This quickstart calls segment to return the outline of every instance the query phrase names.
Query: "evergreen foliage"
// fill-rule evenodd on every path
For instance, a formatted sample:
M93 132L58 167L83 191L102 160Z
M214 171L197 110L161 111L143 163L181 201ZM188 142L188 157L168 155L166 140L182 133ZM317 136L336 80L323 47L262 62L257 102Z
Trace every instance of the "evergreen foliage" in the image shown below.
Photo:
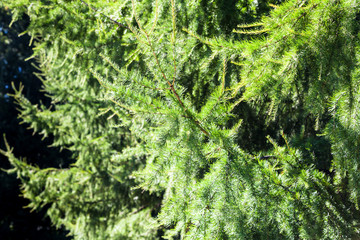
M4 0L5 4L13 9L14 20L26 12L30 17L31 23L27 31L33 38L34 56L38 62L38 77L43 81L44 89L52 100L51 108L33 104L23 96L23 87L15 86L14 97L18 103L22 120L45 137L54 136L53 145L70 150L75 163L67 168L41 168L27 163L14 155L9 145L2 153L7 156L13 167L8 173L15 173L22 181L23 196L31 200L30 207L38 209L49 205L48 215L57 226L64 225L76 239L159 239L354 239L359 237L359 149L358 105L359 1L352 0L227 1L223 0L205 1L126 1L61 1Z
M40 80L31 73L35 70L32 66L33 61L29 61L25 62L24 59L28 57L33 53L29 43L30 36L26 35L18 36L18 34L24 31L29 23L29 19L25 15L10 28L9 25L12 19L9 9L0 8L0 121L0 133L6 134L6 137L10 145L14 147L14 154L27 157L29 163L34 163L43 168L54 166L65 166L69 163L66 162L67 155L65 150L60 154L57 148L48 148L47 145L51 143L51 137L42 142L41 136L33 136L31 131L26 129L25 125L19 126L20 119L17 118L18 113L13 99L8 95L14 92L11 87L11 82L17 85L21 82L26 86L26 91L23 93L32 103L41 102L48 105L48 100L40 90L42 84ZM23 239L33 240L42 239L67 239L66 232L52 227L50 219L45 217L46 207L38 212L31 212L24 207L30 201L21 197L19 188L20 180L16 179L16 175L10 175L3 171L0 171L0 235L2 240ZM11 167L10 163L5 156L0 155L0 169L7 169ZM5 145L0 140L0 149L4 149Z

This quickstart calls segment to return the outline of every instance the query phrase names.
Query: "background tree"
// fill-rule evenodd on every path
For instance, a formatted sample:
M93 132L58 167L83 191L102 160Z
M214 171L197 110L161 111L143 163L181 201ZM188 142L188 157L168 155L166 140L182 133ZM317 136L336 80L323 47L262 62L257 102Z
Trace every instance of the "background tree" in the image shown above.
M65 152L59 153L58 149L51 149L46 146L51 143L50 138L42 142L40 137L31 133L23 124L19 126L20 120L17 118L18 112L12 98L9 95L13 93L11 83L18 85L21 81L26 87L24 94L31 102L36 103L41 102L48 105L49 101L40 90L41 84L40 80L33 75L34 69L31 65L32 61L25 62L24 60L32 55L32 49L28 46L30 37L26 35L19 37L17 36L24 31L29 23L29 19L25 17L17 22L10 28L11 16L9 10L1 8L0 13L0 100L0 132L6 135L8 141L14 148L14 153L21 156L26 156L30 161L36 159L35 164L44 167L64 165ZM66 231L57 230L51 226L50 219L43 217L46 211L43 210L38 213L30 213L30 209L23 208L30 203L26 200L19 197L20 193L19 184L21 183L17 180L15 175L9 175L1 170L0 175L1 184L0 189L0 234L2 239L65 239ZM10 168L10 164L2 154L0 157L0 169L6 169ZM1 142L1 148L5 148L4 142Z
M53 145L70 150L75 163L66 168L40 168L16 158L8 145L5 154L22 182L25 196L31 200L31 207L37 209L49 204L47 213L55 224L65 226L78 239L158 238L221 239L345 239L358 237L359 212L358 208L357 97L358 2L345 0L309 1L290 0L283 3L272 1L214 1L210 3L187 1L68 1L42 1L6 2L13 10L15 18L26 12L32 20L27 32L34 38L36 59L45 90L52 100L51 108L33 104L22 95L22 87L16 88L15 98L20 106L22 119L45 136L54 135Z

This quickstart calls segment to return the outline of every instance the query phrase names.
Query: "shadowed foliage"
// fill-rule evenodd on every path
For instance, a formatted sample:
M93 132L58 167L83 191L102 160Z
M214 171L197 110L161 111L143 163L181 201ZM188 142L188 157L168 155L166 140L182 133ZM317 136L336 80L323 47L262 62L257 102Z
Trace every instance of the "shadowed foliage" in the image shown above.
M219 0L209 1L166 0L82 1L51 0L47 1L5 0L3 4L12 9L14 21L26 13L31 19L26 32L31 36L38 76L49 99L48 104L35 104L26 95L26 87L14 85L14 97L22 118L33 130L50 139L51 145L71 152L72 165L44 166L25 161L13 153L9 144L0 152L8 158L12 168L7 172L16 173L21 180L24 197L30 199L30 208L41 209L47 205L47 214L56 226L63 226L77 239L355 239L359 237L359 150L358 103L359 1L348 0L230 1Z

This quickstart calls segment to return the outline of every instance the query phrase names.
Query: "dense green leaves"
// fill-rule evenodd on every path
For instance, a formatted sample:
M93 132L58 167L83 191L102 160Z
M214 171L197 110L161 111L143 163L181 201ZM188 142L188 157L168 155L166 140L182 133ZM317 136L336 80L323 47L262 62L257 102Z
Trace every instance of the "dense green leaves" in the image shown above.
M50 205L48 213L55 224L66 226L77 239L160 238L218 239L346 239L358 236L358 171L357 82L358 16L359 5L358 1L306 1L290 0L282 4L278 1L133 1L112 2L102 1L29 1L5 2L14 9L14 15L25 13L33 19L27 31L34 37L35 55L45 90L52 99L52 108L34 105L22 96L22 87L14 95L20 107L20 117L36 131L45 135L54 135L54 145L69 149L73 154L74 164L65 169L42 169L29 165L15 157L10 150L4 151L23 183L24 196L30 199L32 208Z

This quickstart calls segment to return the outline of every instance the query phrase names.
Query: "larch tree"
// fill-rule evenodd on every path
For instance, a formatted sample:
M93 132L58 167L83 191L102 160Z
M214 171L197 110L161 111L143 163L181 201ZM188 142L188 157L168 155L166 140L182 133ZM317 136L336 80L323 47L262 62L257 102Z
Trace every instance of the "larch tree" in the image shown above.
M358 92L359 16L360 1L354 0L297 0L281 1L221 0L207 1L166 0L78 1L52 0L44 1L6 0L2 3L12 9L14 21L24 14L29 15L31 22L26 32L31 36L38 69L37 75L43 82L44 90L52 100L51 107L32 103L23 96L23 86L14 86L14 97L19 105L21 119L39 134L54 137L53 145L71 151L73 162L68 168L42 168L28 163L12 153L11 145L1 151L14 167L7 172L16 174L22 181L23 196L31 201L30 208L37 209L48 206L47 214L56 226L65 226L76 239L353 239L359 238L359 178L359 96Z
M20 119L17 118L18 112L13 98L8 95L14 92L11 87L11 82L18 86L20 82L27 88L24 93L25 97L34 103L41 102L48 105L48 100L40 90L42 84L40 80L31 73L35 70L32 66L34 61L23 61L32 54L32 49L29 45L30 36L26 35L19 36L17 35L25 30L30 20L26 16L13 24L11 28L8 27L12 19L9 9L0 8L0 120L0 133L5 134L8 142L14 149L13 153L18 156L26 156L28 163L35 163L42 168L62 165L64 166L72 161L66 161L66 151L59 152L57 148L48 148L47 145L51 143L51 137L42 142L41 136L34 136L31 130L26 130L27 126L23 125L19 126ZM51 239L55 240L66 239L66 232L52 227L50 219L44 217L46 207L37 213L31 212L23 207L30 202L20 196L19 181L14 174L10 175L4 171L0 171L0 235L2 240L23 239ZM5 156L0 155L0 169L9 169L11 165ZM0 140L0 150L5 148L4 142ZM47 161L50 157L51 161Z

